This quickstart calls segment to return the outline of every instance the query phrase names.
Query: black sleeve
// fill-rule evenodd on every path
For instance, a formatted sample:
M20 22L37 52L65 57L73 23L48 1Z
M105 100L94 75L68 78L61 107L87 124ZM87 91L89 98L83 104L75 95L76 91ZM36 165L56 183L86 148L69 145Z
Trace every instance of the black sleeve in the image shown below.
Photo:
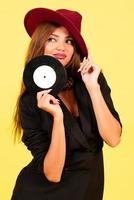
M111 96L111 90L103 73L101 72L98 79L98 83L100 84L100 88L105 101L109 109L115 118L117 119L121 126L122 128L122 125L119 115L114 106Z
M46 154L48 150L50 144L49 140L48 135L41 127L41 122L39 113L39 109L36 107L36 103L33 97L29 95L26 95L21 99L20 104L21 116L21 120L23 131L22 142L26 145L28 150L30 150L32 155L33 155L35 164L38 170L43 173L43 161Z

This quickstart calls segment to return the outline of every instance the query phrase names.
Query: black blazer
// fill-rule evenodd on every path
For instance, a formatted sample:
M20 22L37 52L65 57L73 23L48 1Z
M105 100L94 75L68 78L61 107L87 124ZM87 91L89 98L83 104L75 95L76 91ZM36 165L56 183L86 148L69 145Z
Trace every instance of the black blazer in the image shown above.
M76 120L58 96L55 97L60 100L60 104L64 114L64 124L65 128L66 140L67 156L72 151L80 148L86 151L93 152L97 152L101 151L103 145L103 141L99 133L95 116L90 96L88 93L83 81L77 79L75 80L74 89L75 95L77 102L80 116L80 120L81 130L78 126L78 123L76 123ZM33 94L30 94L26 91L22 97L20 102L21 114L21 119L23 130L24 130L22 140L31 152L34 158L31 164L36 163L39 170L42 171L42 165L43 159L48 150L50 144L51 138L52 129L53 121L53 117L48 113L38 108L36 98ZM111 90L107 83L106 79L102 73L100 73L98 80L102 94L109 109L113 115L120 123L122 127L122 125L118 114L114 107L110 94ZM67 158L66 161L67 164Z

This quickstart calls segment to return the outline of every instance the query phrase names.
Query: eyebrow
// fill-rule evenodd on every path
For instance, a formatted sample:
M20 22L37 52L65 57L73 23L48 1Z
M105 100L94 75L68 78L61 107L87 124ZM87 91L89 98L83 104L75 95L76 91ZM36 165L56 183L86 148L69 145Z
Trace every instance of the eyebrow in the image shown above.
M58 38L60 36L52 33L51 35L52 35ZM67 36L66 37L66 38L70 38L74 39L69 35Z

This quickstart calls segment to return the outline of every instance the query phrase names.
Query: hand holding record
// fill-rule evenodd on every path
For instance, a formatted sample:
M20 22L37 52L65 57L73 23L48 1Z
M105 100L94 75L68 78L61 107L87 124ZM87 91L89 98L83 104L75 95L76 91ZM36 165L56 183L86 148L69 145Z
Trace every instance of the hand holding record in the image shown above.
M40 91L45 90L52 89L51 92L52 95L57 95L65 86L67 82L67 75L63 65L56 59L54 57L46 55L42 55L44 56L39 56L31 60L26 64L23 75L23 79L25 86L28 91L32 93L36 93Z

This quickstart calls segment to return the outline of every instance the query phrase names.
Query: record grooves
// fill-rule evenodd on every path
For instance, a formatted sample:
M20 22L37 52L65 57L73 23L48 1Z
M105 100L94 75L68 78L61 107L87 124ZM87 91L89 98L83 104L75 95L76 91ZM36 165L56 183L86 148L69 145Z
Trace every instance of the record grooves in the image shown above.
M45 55L41 56L39 56L34 58L27 63L24 70L23 74L23 78L24 84L27 90L32 93L36 93L39 91L43 90L52 89L51 94L53 95L57 95L65 86L67 82L67 74L65 69L63 65L55 58L51 56Z

